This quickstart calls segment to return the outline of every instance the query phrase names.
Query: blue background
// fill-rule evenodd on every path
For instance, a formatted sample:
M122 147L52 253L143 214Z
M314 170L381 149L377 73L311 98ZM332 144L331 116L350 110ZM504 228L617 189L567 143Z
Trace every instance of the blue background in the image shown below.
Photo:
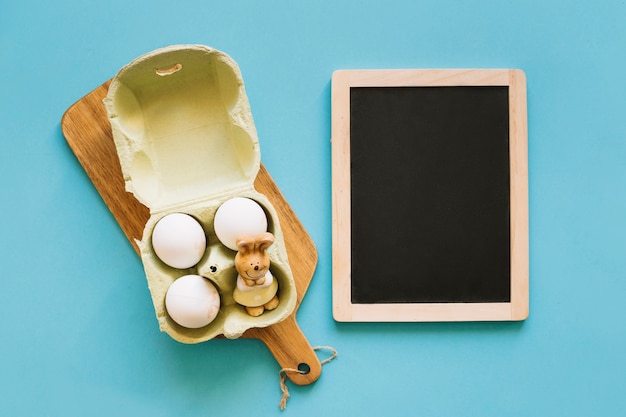
M626 38L625 1L328 1L109 1L71 0L60 2L2 0L0 4L0 141L1 236L0 307L0 416L262 416L279 414L278 365L260 340L216 340L192 346L177 343L158 330L141 263L64 140L59 123L65 110L135 57L162 46L181 43L204 43L228 53L240 64L261 143L262 160L318 247L319 265L297 317L312 345L332 345L340 353L314 385L301 387L289 384L292 396L283 415L547 416L613 416L626 410L625 304L626 288ZM330 78L335 69L370 68L523 68L528 81L531 316L523 323L337 324L331 314Z

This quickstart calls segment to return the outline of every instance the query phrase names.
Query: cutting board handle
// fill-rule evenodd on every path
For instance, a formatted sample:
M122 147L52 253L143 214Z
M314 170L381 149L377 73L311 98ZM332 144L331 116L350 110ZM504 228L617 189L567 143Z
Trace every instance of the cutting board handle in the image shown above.
M307 385L313 383L320 377L322 367L319 359L295 320L295 316L291 315L286 320L263 329L251 329L245 333L245 337L252 337L260 339L264 342L279 364L291 381L298 385Z

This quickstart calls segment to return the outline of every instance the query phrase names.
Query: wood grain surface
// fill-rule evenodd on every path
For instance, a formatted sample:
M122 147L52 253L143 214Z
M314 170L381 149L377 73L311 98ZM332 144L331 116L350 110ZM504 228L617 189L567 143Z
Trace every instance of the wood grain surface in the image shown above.
M135 240L141 240L145 224L150 216L149 209L137 201L132 194L126 192L120 165L105 108L102 102L108 91L109 80L85 96L69 108L62 118L61 127L67 142L134 248L139 253ZM242 337L260 339L265 343L281 367L296 369L302 364L306 364L311 370L307 373L288 372L287 376L297 385L307 385L317 380L321 373L321 363L296 321L296 313L311 281L317 264L317 251L310 237L263 165L262 164L254 184L257 191L265 195L276 209L284 236L291 269L295 280L297 295L296 309L285 321L266 328L253 328L246 331Z

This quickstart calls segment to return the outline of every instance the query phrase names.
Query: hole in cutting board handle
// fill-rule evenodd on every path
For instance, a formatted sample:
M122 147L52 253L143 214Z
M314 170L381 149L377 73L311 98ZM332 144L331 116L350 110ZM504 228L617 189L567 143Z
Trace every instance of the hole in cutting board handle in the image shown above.
M163 68L159 68L155 69L156 74L160 76L166 76L171 75L181 70L183 66L179 62L171 67Z
M297 368L299 372L300 372L304 375L308 374L310 371L310 366L306 363L300 363Z

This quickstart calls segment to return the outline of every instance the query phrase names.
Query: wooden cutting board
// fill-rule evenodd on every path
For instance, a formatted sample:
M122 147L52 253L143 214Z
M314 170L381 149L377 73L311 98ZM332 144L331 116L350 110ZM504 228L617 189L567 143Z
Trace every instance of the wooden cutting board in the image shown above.
M108 92L109 80L88 94L69 108L62 118L61 127L67 142L138 254L139 250L134 240L141 240L145 224L150 216L149 210L126 191L122 173L105 108L102 101ZM303 369L311 369L306 374L291 372L286 374L295 384L306 385L316 381L321 373L321 365L317 356L296 322L296 312L308 288L317 264L317 253L314 243L270 176L262 163L254 184L257 191L265 195L276 209L285 239L285 244L297 291L297 300L294 312L284 321L266 328L253 328L246 331L242 337L260 339L265 343L282 368Z

